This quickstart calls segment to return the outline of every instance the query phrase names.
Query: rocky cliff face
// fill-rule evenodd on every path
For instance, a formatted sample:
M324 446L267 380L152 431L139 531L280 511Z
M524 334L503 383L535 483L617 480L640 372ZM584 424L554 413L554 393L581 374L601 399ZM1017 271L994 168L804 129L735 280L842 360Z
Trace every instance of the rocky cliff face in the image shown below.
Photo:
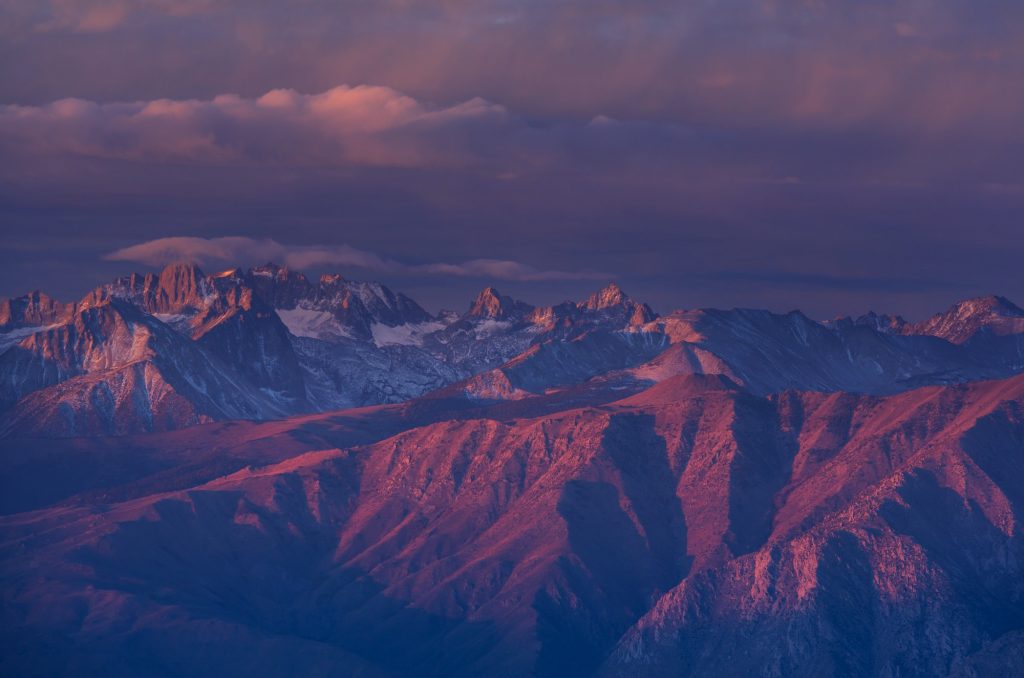
M220 360L197 344L124 300L111 298L100 301L92 298L76 307L69 321L32 334L0 355L0 370L7 413L2 432L39 435L90 435L171 429L217 419L250 418L289 412L257 389L240 389L232 365Z
M19 329L50 325L64 320L71 310L69 306L53 299L41 292L36 291L19 298L0 300L0 332L8 332Z

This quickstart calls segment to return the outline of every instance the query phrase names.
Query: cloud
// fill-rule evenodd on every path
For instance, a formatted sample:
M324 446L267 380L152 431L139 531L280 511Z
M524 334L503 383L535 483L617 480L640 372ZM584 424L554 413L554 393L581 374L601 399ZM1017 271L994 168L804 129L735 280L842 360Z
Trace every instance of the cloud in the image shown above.
M671 2L667 0L562 0L550 3L479 0L338 2L330 0L301 0L298 5L277 0L0 0L0 38L8 61L20 67L0 70L0 88L7 101L39 103L72 94L94 100L212 97L227 90L250 96L281 86L315 93L340 82L381 84L432 101L466 101L477 95L508 105L533 119L585 119L604 114L623 120L654 119L686 125L718 120L735 126L809 124L836 129L870 123L913 131L963 122L981 130L997 123L996 134L1016 126L1024 106L1018 80L1024 57L1021 39L1024 5L1017 0L898 2L866 0Z
M317 245L299 246L285 245L272 239L258 239L246 237L167 237L140 243L108 253L104 258L111 261L127 261L157 266L177 261L188 261L203 265L225 265L252 264L274 261L295 269L304 269L328 266L350 267L396 275L469 277L523 282L538 281L606 279L614 276L594 271L575 272L539 269L519 262L495 259L474 259L459 263L407 264L347 245Z
M1018 0L904 2L852 0L678 2L674 1L334 0L0 0L0 79L0 171L0 251L36 253L8 258L0 273L0 294L64 280L71 297L84 269L94 281L121 269L99 257L118 246L170 234L238 234L290 243L347 243L365 253L385 253L407 266L374 263L372 271L409 270L420 262L454 262L404 283L419 296L450 306L496 266L485 255L535 264L538 270L510 268L498 274L541 280L545 269L613 271L632 292L643 290L656 305L808 303L837 311L840 297L893 307L879 290L845 292L822 279L799 288L782 277L763 281L691 276L753 270L868 278L960 281L975 291L1024 296L1020 269L1024 135L1024 4ZM948 303L946 290L911 302L930 312ZM534 284L531 293L559 295L573 284ZM47 257L64 261L61 274L47 274Z
M27 22L36 32L108 33L128 26L132 19L183 17L211 12L215 7L217 0L43 0L34 4L34 12L28 13ZM19 16L18 7L0 5L12 17ZM21 15L24 22L26 17Z
M209 100L158 100L104 104L80 99L65 99L43 106L0 106L0 149L30 155L71 155L139 162L183 162L224 165L392 166L397 167L463 165L476 159L472 147L481 128L490 135L505 124L507 116L503 108L478 98L445 107L430 106L386 87L339 86L318 94L308 95L280 88L250 100L226 93Z

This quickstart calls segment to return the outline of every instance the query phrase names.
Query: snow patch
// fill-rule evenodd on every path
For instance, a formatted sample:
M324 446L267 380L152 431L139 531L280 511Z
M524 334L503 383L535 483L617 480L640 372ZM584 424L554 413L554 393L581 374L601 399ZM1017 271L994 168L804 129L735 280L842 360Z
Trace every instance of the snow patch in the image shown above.
M187 333L192 318L194 314L190 313L179 313L177 314L153 314L152 317L167 325L178 332Z
M392 327L379 323L374 323L371 327L374 343L379 347L390 345L397 345L418 346L422 345L424 336L440 330L445 327L444 323L437 321L428 321L421 323L409 323Z
M513 324L509 321L503 321L492 319L486 319L477 323L475 327L475 332L478 337L495 335L505 331Z
M336 318L329 312L308 309L297 308L293 309L277 309L277 314L288 329L294 336L313 338L343 337L348 338L352 336L349 330L338 322Z
M44 332L60 326L58 323L46 326L38 326L19 328L10 331L6 333L0 333L0 351L4 350L10 346L17 343L22 339L37 333Z

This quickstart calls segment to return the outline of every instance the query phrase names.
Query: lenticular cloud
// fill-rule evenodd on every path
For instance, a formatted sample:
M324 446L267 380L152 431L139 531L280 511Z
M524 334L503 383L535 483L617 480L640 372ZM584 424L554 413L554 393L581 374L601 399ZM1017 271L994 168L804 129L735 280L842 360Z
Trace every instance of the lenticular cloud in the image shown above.
M246 264L268 261L280 261L292 268L301 269L323 266L351 267L400 275L413 275L471 277L518 281L535 281L609 278L610 274L591 271L576 272L553 270L542 270L520 262L495 259L474 259L459 263L441 263L407 264L347 245L323 245L289 246L270 239L258 239L246 237L168 237L137 244L117 250L106 255L106 259L116 261L131 261L156 266L177 261L187 261L205 265L223 265Z

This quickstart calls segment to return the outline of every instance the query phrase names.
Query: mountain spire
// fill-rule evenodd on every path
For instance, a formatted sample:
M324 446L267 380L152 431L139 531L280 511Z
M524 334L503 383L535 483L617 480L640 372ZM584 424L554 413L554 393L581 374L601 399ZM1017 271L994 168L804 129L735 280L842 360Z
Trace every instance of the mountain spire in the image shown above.
M529 305L502 294L494 287L488 286L482 290L472 303L467 313L467 317L489 319L502 320L527 313L534 308Z
M630 299L615 282L612 282L597 292L593 294L582 304L583 308L590 310L599 310L621 305Z

